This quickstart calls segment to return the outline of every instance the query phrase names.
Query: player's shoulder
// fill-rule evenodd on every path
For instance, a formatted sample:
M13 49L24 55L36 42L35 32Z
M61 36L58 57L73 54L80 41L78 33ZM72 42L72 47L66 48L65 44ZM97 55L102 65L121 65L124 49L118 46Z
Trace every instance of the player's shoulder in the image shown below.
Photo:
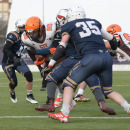
M61 39L61 30L59 29L60 30L56 30L54 37L54 38Z
M54 22L48 22L44 24L45 26L47 35L49 35L54 36L56 29L56 23Z
M31 42L31 41L27 35L26 32L23 32L21 36L21 39L24 44L32 43Z
M102 24L96 19L90 19L95 22L95 24L99 26L101 30L102 27Z
M12 31L8 33L6 39L10 39L14 41L19 40L17 39L21 39L20 38L19 34L15 31Z

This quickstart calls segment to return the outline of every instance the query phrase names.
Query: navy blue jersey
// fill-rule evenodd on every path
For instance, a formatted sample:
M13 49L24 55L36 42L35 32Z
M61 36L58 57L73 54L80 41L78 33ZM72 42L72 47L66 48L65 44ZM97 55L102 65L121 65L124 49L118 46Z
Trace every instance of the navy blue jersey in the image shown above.
M73 45L74 44L70 44L71 42L71 40L70 40L66 48L66 51L65 52L68 57L76 58L77 59L81 59L81 57L77 52ZM55 35L55 37L61 39L61 31L58 31Z
M12 32L11 32L7 35L5 44L8 44L10 47L10 52L16 56L17 57L21 57L21 53L24 49L24 45L22 45L21 40L21 35L15 31L14 31ZM5 54L4 53L3 60L2 62L7 63L14 63L14 60L10 58L10 57Z
M72 42L70 43L73 44L78 52L78 53L82 55L82 56L86 54L98 53L107 51L107 50L104 43L101 33L101 31L102 25L97 20L93 19L86 18L84 19L78 19L67 23L61 27L61 32L62 36L67 33L68 35L69 33Z

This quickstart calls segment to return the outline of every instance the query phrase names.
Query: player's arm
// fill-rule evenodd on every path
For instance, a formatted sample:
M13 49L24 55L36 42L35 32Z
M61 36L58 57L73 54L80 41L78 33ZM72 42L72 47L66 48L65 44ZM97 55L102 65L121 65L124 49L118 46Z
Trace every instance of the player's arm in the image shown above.
M6 43L3 48L3 53L7 55L7 56L12 59L16 56L10 51L13 44L9 41L6 41Z
M16 55L14 55L11 51L11 47L12 49L15 39L16 41L15 36L13 39L9 39L7 35L7 39L5 44L3 48L3 53L9 57L9 58L13 59L15 64L17 65L21 65L20 58L17 58Z
M118 44L115 37L106 31L107 30L101 29L101 33L104 40L105 39L109 41L111 48L110 54L112 57L116 56L116 50L118 46Z
M101 29L101 33L103 38L104 39L108 40L111 46L112 51L113 50L116 50L118 45L115 37L106 31L107 30Z
M34 51L32 52L38 55L45 55L54 54L54 53L56 49L52 44L47 48L46 48L38 50L32 50L33 48L31 48L31 52L32 51Z
M52 57L52 58L49 63L48 66L49 67L55 66L54 65L58 59L60 59L64 53L69 40L70 36L67 34L63 36L61 41L59 45L58 45L54 54Z

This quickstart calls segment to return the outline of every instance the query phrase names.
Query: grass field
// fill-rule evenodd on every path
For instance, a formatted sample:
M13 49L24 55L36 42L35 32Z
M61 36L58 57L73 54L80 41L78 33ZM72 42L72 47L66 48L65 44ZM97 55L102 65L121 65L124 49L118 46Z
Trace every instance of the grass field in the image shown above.
M92 100L91 101L87 103L82 103L84 102L77 103L76 107L74 107L70 114L70 118L68 123L62 123L58 120L53 120L47 117L47 112L39 112L34 109L34 108L37 104L32 104L26 101L26 93L27 95L25 84L25 78L21 75L17 73L19 83L18 84L17 88L15 89L18 102L15 104L11 102L9 92L8 84L8 80L5 75L5 74L1 72L0 75L0 108L0 130L54 130L89 130L89 129L93 130L97 129L102 130L114 130L112 129L119 130L130 130L130 116L117 104L109 99L106 99L106 105L110 106L111 107L116 111L117 115L108 115L105 113L101 112L93 95L89 89L88 86L84 93L84 96L89 98ZM130 104L130 72L113 72L113 90L114 90L122 94L127 100ZM33 88L33 93L35 98L38 102L39 106L46 102L46 96L47 91L40 91L42 81L38 72L34 72L33 75L34 79ZM55 112L59 112L61 107L55 110L57 111Z

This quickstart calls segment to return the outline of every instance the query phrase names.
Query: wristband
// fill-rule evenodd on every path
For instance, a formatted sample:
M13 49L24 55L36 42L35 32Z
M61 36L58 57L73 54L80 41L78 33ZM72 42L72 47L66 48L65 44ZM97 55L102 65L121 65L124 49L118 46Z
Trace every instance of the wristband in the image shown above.
M48 67L52 68L54 66L48 65Z
M17 57L15 56L14 56L13 59Z

